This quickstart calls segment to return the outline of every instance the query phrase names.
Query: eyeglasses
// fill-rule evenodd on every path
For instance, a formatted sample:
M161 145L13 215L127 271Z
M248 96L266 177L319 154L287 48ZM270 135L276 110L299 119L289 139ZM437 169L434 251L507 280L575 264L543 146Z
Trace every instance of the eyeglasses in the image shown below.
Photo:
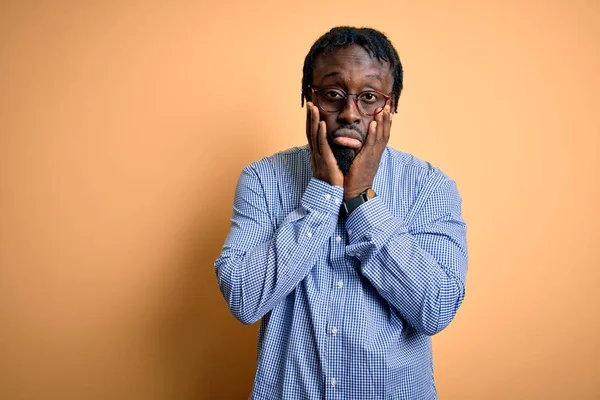
M341 89L334 87L329 87L316 89L311 87L312 92L315 96L315 103L322 111L331 113L341 111L345 106L349 96L354 96L354 101L360 114L364 116L375 116L381 112L391 97L376 90L371 90L363 91L357 94L347 93Z

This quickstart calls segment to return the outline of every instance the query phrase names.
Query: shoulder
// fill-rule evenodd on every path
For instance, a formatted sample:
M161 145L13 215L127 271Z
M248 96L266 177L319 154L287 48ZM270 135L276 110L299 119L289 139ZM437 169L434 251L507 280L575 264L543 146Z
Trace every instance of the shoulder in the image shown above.
M405 184L419 189L428 186L438 186L453 182L451 178L438 167L427 161L421 159L413 155L388 146L386 149L386 160L394 176Z
M256 187L261 187L263 192L268 196L272 196L272 201L275 202L284 198L296 198L302 193L310 180L312 176L310 157L308 146L296 147L281 151L261 159L250 164L243 169L242 176L249 180L253 181Z
M460 218L462 200L455 182L439 168L426 161L418 158L413 155L388 147L386 150L389 175L385 177L394 189L395 196L391 196L392 201L400 202L404 206L403 210L405 219L412 229L420 225L427 224L433 219L437 218L442 214L450 212Z
M307 144L306 146L290 148L265 157L252 163L245 167L245 170L257 172L260 175L269 171L284 170L286 169L293 170L304 167L307 163L310 164L310 156Z

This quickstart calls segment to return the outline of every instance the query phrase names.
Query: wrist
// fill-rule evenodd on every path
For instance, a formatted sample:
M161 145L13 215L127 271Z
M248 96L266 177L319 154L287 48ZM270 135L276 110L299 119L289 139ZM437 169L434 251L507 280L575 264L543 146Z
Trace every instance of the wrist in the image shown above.
M343 176L342 179L341 179L337 177L329 175L319 174L315 174L315 177L320 180L325 182L333 186L338 186L343 188L344 186Z
M366 186L359 189L354 189L350 190L346 189L344 191L344 201L350 200L355 198L366 192L370 189L372 189L372 187L370 186Z
M372 199L376 197L376 193L370 188L360 193L358 196L349 199L345 199L342 205L342 210L345 215L348 216L357 208L361 205Z

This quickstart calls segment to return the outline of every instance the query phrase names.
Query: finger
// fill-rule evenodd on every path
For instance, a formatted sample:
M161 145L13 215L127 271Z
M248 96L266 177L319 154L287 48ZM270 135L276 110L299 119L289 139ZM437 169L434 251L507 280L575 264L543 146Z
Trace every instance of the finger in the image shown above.
M380 109L381 110L375 117L375 119L378 123L378 125L382 123L383 122L383 118L385 113L387 109L387 107Z
M327 137L327 132L326 125L325 121L320 121L318 128L318 139L319 143L320 155L325 158L333 157L333 154L328 142Z
M382 139L386 145L389 140L392 122L392 115L393 115L391 110L390 107L387 107L387 110L384 111L383 121L382 138Z
M377 126L375 140L376 143L380 143L382 139L384 127L388 113L389 108L387 106L376 116Z
M320 121L319 112L318 108L312 104L311 109L311 136L313 143L313 147L319 155L321 151L319 144L318 133Z
M307 136L310 146L311 150L313 154L318 150L316 145L315 134L314 129L313 131L314 114L313 110L314 106L311 102L307 102Z
M380 112L381 108L378 108L376 111L377 114L375 115L374 120L369 123L367 134L365 142L365 146L372 146L375 144L377 137L376 139L377 129L378 127L381 123L381 116L382 112Z
M376 134L377 128L379 124L374 120L369 123L367 134L364 146L362 147L367 148L371 147L375 144L376 140Z
M305 131L307 135L309 135L310 129L310 110L311 104L312 103L308 102L306 104L306 129Z
M311 130L310 132L311 126L311 109L312 103L307 101L306 106L306 127L305 131L307 138L308 144L311 151L312 152L313 151L313 147L311 137Z
M390 106L386 106L381 114L382 114L381 119L381 123L379 124L381 129L378 133L377 139L383 146L387 145L387 139L389 138L389 134L391 122L390 116L391 109L390 111Z

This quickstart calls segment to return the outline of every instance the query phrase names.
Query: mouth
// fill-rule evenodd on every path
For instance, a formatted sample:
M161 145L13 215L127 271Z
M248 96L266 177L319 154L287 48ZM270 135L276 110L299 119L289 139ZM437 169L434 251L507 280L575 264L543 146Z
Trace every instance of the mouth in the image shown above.
M358 131L351 129L343 128L335 130L332 134L332 143L333 143L339 146L351 148L355 149L359 149L362 145L363 141L362 137Z

